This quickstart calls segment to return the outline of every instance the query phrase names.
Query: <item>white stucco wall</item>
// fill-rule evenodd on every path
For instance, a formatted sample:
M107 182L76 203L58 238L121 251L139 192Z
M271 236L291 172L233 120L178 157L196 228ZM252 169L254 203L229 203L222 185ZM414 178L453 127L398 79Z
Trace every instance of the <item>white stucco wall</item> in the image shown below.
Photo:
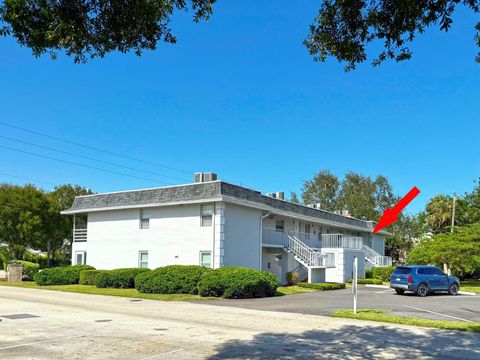
M326 248L321 250L324 253L335 253L335 268L326 268L326 282L337 282L342 283L346 282L352 278L353 268L353 260L356 255L358 259L358 274L359 278L365 278L365 264L364 255L363 251L337 248Z
M251 208L227 203L224 210L225 216L225 224L224 253L223 262L224 266L242 266L254 269L261 269L261 255L260 232L260 219L262 215L261 210Z
M87 263L99 269L108 269L128 267L138 267L138 259L139 251L149 251L149 268L175 264L191 264L198 265L200 251L212 251L214 239L214 226L204 227L200 226L200 204L149 208L150 220L149 229L139 229L139 209L118 210L89 213L88 218L88 241L84 243L73 243L72 256L75 257L75 251L82 250L87 250Z

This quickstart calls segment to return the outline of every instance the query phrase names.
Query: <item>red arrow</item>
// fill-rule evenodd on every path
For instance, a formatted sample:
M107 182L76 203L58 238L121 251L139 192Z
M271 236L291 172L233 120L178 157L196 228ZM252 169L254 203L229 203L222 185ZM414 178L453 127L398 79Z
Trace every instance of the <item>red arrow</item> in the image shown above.
M390 225L398 220L398 214L421 192L418 188L414 186L392 209L387 208L377 224L375 228L372 233L373 234Z

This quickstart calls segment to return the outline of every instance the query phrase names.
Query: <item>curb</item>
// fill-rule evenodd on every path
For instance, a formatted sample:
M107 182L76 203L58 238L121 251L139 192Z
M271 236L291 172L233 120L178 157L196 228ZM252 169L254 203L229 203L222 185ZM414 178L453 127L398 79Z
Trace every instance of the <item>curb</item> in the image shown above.
M463 295L474 296L478 295L476 293L472 292L459 291L458 294Z
M389 286L381 285L369 284L365 284L365 287L380 288L386 289L390 289L390 287Z

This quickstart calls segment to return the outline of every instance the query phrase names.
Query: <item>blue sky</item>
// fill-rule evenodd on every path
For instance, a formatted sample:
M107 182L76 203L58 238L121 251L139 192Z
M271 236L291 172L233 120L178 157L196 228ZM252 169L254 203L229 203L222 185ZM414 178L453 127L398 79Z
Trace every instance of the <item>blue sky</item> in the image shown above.
M479 140L480 66L473 61L477 50L473 40L475 17L462 9L456 13L452 30L446 34L430 28L411 45L415 55L411 61L398 64L390 62L375 68L366 63L353 72L343 73L343 65L331 59L326 63L314 63L302 42L318 8L318 2L300 1L293 7L291 2L251 1L233 2L219 1L210 22L194 24L188 14L175 17L173 27L179 42L175 45L164 45L141 56L113 54L80 66L61 54L56 62L45 56L36 60L28 49L20 48L12 39L0 39L0 121L69 140L187 171L216 171L222 179L244 184L262 191L299 191L303 181L320 169L328 169L340 176L350 170L373 176L380 174L388 176L397 194L403 195L415 185L423 192L410 206L410 211L421 210L429 198L436 194L469 191L480 174ZM0 145L156 180L155 182L98 171L0 148L0 181L25 183L6 174L46 181L35 183L47 189L58 183L79 183L99 192L159 186L165 183L183 183L192 178L190 174L97 152L0 125L0 135L90 157L181 179L172 179L107 165L0 138Z

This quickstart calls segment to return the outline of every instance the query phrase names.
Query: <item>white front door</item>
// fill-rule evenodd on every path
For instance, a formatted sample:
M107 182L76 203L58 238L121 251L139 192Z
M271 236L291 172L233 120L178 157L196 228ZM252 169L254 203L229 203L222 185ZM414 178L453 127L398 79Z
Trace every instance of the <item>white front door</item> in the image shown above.
M268 250L270 251L264 251L263 258L263 270L275 274L279 279L282 284L284 283L283 268L283 264L286 260L286 254L280 249L277 251Z

